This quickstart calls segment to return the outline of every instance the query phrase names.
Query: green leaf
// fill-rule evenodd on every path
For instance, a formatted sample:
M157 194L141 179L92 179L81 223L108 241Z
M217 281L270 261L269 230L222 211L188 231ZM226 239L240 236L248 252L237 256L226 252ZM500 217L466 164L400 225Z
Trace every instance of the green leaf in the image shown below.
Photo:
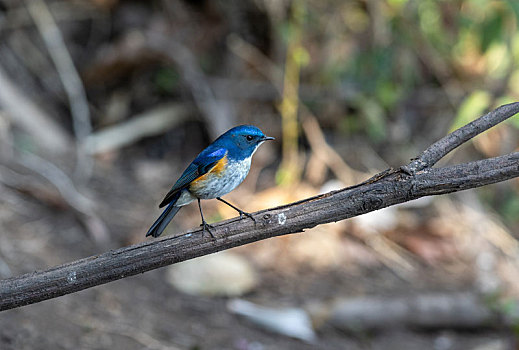
M293 51L293 56L295 60L299 65L303 67L307 65L310 61L310 56L307 50L301 46L299 46Z
M519 18L519 2L516 0L507 0L506 3L510 6L516 17L517 18Z
M165 92L171 92L180 81L180 76L178 72L173 68L169 67L165 67L159 69L156 73L154 78L154 82L156 86Z
M502 37L503 21L501 14L497 13L493 13L493 15L481 25L480 29L481 29L480 33L481 39L481 52L486 52L492 43L498 40Z
M381 102L382 106L388 109L392 109L396 104L400 98L402 94L402 89L395 85L392 81L382 80L377 85L376 89L376 93L377 99Z
M375 142L383 141L386 137L386 127L385 114L383 109L375 100L367 98L362 98L360 102L359 107L365 120L366 124L366 131L371 140Z
M504 201L500 211L507 222L513 223L517 222L517 220L519 216L519 197L515 195L514 196L510 196Z

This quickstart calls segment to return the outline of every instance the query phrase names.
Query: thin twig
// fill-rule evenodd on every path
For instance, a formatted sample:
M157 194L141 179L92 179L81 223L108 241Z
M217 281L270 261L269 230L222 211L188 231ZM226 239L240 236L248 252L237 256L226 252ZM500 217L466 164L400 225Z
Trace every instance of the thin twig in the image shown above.
M449 294L435 293L433 294L423 294L401 297L380 297L366 296L335 301L332 306L324 305L316 309L329 315L326 323L343 330L360 332L403 327L416 328L425 330L442 328L451 329L478 329L511 323L512 319L507 319L505 312L501 313L497 310L493 309L491 305L481 297L473 293L455 293ZM514 314L518 310L514 310L508 314Z
M30 134L32 138L37 144L41 148L56 155L62 154L68 149L71 142L66 133L47 113L35 105L13 82L7 75L4 70L0 66L0 104L6 111L5 115L15 124Z
M454 131L427 148L419 157L415 159L409 164L400 169L409 174L413 174L424 169L432 167L435 164L447 154L459 146L477 135L490 128L513 116L519 112L519 102L504 105L462 127Z
M427 196L443 194L474 188L514 178L519 176L519 151L508 155L440 168L428 168L410 175L403 171L387 170L361 184L313 197L283 206L254 213L255 221L234 219L215 224L212 232L215 238L203 234L202 230L191 231L174 237L167 237L111 251L56 267L42 272L36 272L0 281L0 311L60 296L171 264L268 238L299 232L317 225L342 220L386 207ZM504 120L502 112L512 115L519 111L519 103L489 113L484 119L495 117Z
M401 172L392 172L371 183L339 190L275 208L254 213L256 224L249 220L232 219L214 225L213 232L215 239L198 230L126 247L59 266L46 271L28 274L6 280L0 281L0 311L45 300L175 263L264 239L299 232L317 225L342 220L389 206L426 196L455 192L499 182L519 176L519 152L508 155L449 167L429 169L411 176Z
M278 106L278 110L281 116L282 140L282 150L281 161L276 176L277 184L284 185L294 184L298 182L302 172L300 163L298 138L299 134L298 119L298 113L300 104L299 93L300 72L303 65L302 60L297 56L303 49L301 43L302 33L306 7L304 3L298 0L294 0L291 5L291 15L289 21L292 29L289 36L284 67L282 98Z
M67 202L78 211L91 213L93 206L92 201L78 192L70 178L60 169L55 165L48 161L36 155L26 152L22 152L15 160L24 167L33 171L40 175L53 184L60 193L66 202Z
M83 151L80 146L82 142L92 131L89 108L85 91L83 85L70 54L67 49L62 35L57 25L44 0L27 0L27 7L47 47L48 51L62 82L69 101L73 123L74 131L78 142L77 153L78 161L75 173L80 178L84 179L90 176L93 166L93 159Z
M346 164L340 155L326 142L325 138L316 118L311 115L307 115L304 119L302 123L303 130L312 150L332 171L337 178L345 184L352 184L356 180L358 181L362 175L365 179L366 174L361 173L354 170Z
M127 121L105 128L90 135L85 139L84 148L89 154L96 154L115 150L132 143L143 138L163 133L186 120L192 113L193 109L185 105L176 103L172 103L159 106L134 117Z
M231 102L223 100L217 100L213 91L205 75L197 63L198 59L191 51L188 47L168 36L156 31L150 31L146 33L146 40L145 44L148 48L165 56L172 61L178 66L184 81L189 88L196 104L204 116L211 133L215 136L220 134L232 126L236 118L233 106Z
M18 157L14 158L15 161L24 167L33 171L48 180L58 191L65 202L77 213L79 218L87 228L89 233L98 244L109 242L108 228L95 211L95 205L93 201L86 197L77 190L72 180L59 168L54 164L33 154L25 152L26 153L20 153Z
M231 52L244 61L250 63L265 77L272 82L277 91L281 95L283 83L283 71L274 63L269 59L257 48L246 41L236 34L230 34L227 39L227 45Z
M90 2L66 1L56 1L47 5L54 19L59 23L64 22L81 21L95 19L103 16L104 14L96 9ZM22 5L9 8L5 15L0 23L0 30L16 31L25 27L31 27L34 23L31 17L27 12L25 6Z

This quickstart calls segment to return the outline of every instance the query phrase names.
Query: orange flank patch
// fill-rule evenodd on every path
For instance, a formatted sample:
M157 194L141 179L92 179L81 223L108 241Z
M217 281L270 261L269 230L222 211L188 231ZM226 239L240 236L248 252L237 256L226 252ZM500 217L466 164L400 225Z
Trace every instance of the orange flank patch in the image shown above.
M195 187L208 180L213 176L221 176L223 175L223 171L228 163L228 159L226 154L225 156L220 159L212 169L211 169L205 174L197 178L191 182L191 186L195 185Z

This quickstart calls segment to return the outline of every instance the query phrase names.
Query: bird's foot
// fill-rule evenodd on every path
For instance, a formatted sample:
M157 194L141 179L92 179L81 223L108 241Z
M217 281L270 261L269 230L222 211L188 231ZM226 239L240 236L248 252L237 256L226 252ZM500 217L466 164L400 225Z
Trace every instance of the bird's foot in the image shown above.
M206 230L209 233L213 239L216 239L212 232L211 233L211 229L215 229L213 228L215 227L209 224L204 220L200 226L203 228L202 233L203 236Z
M240 219L243 219L245 215L246 216L249 217L254 223L255 224L256 224L256 220L255 219L252 215L252 214L249 213L241 210L238 210L240 217Z
M254 224L256 224L256 221L254 217L249 213L242 210L228 202L219 197L216 197L216 199L222 202L236 210L239 214L240 216L240 220L241 218L242 220L244 215L248 217L253 220Z

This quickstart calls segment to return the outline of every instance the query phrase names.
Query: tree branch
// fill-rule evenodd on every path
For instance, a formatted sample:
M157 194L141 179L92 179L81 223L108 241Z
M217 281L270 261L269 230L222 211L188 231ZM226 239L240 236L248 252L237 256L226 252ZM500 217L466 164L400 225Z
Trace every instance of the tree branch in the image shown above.
M431 167L447 154L462 144L474 137L518 113L518 102L501 106L485 115L454 131L427 148L420 156L407 165L400 168L409 174L413 174L418 171Z
M0 281L0 311L53 298L161 267L245 244L277 236L299 232L317 225L341 220L422 197L460 191L506 180L519 176L519 152L503 156L440 168L430 168L439 154L446 154L453 144L460 144L481 132L480 124L487 128L519 112L519 103L514 103L500 108L467 125L464 132L453 141L448 136L432 146L420 157L427 166L411 175L406 171L389 169L360 184L279 207L254 213L256 224L250 220L237 218L214 224L214 239L198 230L122 248L62 265L42 272L36 272Z

